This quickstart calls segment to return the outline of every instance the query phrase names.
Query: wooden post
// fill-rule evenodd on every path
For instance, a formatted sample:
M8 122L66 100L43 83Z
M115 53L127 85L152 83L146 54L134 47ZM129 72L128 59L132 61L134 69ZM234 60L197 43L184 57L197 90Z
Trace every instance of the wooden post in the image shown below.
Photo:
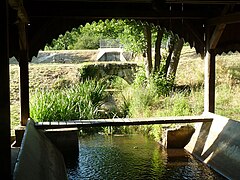
M20 54L19 62L20 72L20 105L21 109L20 113L21 125L24 126L27 124L27 121L30 115L29 112L29 78L28 63L28 59L27 42L26 31L25 26L26 28L26 24L25 22L21 22L18 24L19 36Z
M27 124L27 121L30 115L29 114L29 81L28 62L27 57L24 51L23 53L22 51L23 55L22 54L19 61L20 71L20 100L21 112L20 110L21 125L24 126Z
M9 43L8 36L9 38L8 29L8 1L6 0L1 0L0 3L0 18L1 26L0 41L2 45L0 49L0 63L1 61L0 70L0 87L1 85L0 92L0 141L1 145L0 164L0 174L1 178L7 179L11 179L11 154L10 133L10 101L9 70Z
M204 84L204 112L210 112L214 113L215 111L215 53L211 50L207 50L204 61L205 61L205 68L204 77L205 75Z
M205 87L204 94L204 112L210 112L214 113L215 111L215 68L216 70L215 63L216 63L215 60L216 53L215 55L214 49L216 49L218 43L221 37L224 30L225 30L226 24L222 23L217 25L216 26L210 38L209 29L209 27L207 27L206 45L205 64L205 72L204 89ZM223 10L221 14L223 15L227 13L229 10L231 6L230 5L226 5Z

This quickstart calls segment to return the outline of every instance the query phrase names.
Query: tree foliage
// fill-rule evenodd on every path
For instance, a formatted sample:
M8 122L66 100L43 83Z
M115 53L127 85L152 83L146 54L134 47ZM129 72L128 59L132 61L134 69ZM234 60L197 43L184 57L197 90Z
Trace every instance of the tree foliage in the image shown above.
M68 30L64 35L59 35L58 40L54 39L51 44L45 45L45 50L66 50L89 49L98 49L101 40L117 39L121 44L124 47L125 51L131 51L133 55L142 54L145 61L146 76L148 77L161 71L161 76L167 78L170 67L171 74L175 75L179 58L183 43L183 41L177 36L167 32L165 30L147 23L138 22L134 20L130 20L126 19L124 20L108 19L104 21L102 20L97 22L93 21L92 23L86 23L85 26L80 25L78 28L73 28L70 33ZM166 59L162 59L161 53L160 49L162 44L167 44L166 48L168 52ZM155 60L153 64L152 48L155 48ZM176 63L171 62L176 60Z
M58 39L53 39L53 41L45 46L45 50L65 50L88 49L99 49L99 41L102 39L118 39L123 46L124 46L125 50L133 52L136 54L142 53L146 46L146 41L144 37L143 31L143 27L142 23L131 20L118 20L114 19L110 20L104 20L106 21L101 20L97 22L87 23L83 26L81 25L77 28L73 28L70 33L68 30L64 35L59 35Z

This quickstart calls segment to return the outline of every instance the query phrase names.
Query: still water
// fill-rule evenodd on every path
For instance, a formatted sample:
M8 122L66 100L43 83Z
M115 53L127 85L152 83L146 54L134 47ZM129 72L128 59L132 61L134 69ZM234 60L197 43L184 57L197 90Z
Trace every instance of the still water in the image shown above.
M194 158L184 150L168 150L164 149L156 142L141 135L113 136L93 135L95 136L79 137L79 151L75 159L70 160L66 158L67 171L69 180L74 180L78 179L85 180L118 180L128 179L132 180L163 179L217 179L225 179Z

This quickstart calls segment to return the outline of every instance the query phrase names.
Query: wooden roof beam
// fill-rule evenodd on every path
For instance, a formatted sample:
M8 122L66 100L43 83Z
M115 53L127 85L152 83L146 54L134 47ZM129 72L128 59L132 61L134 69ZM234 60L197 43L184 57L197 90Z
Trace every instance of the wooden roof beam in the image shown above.
M171 14L168 9L161 8L157 11L154 10L151 3L115 3L95 2L97 3L85 2L71 1L68 3L64 1L59 2L55 3L51 1L45 3L41 3L40 1L34 2L29 2L24 5L26 9L28 14L31 18L36 17L58 17L85 18L105 18L109 17L113 18L118 17L124 18L147 19L170 19L168 18L175 19L197 19L195 20L202 19L208 19L208 13L202 13L202 11L199 7L195 7L184 11L181 10L181 7L175 7Z
M215 28L213 33L209 42L209 48L211 49L215 49L219 41L224 30L226 26L226 23L222 23L218 24ZM221 15L225 15L231 8L231 6L229 5L225 5L225 6L222 12L221 11Z
M240 1L238 0L165 0L166 3L179 3L183 4L181 3L188 4L240 4Z
M29 21L27 13L23 5L23 0L8 0L8 2L11 8L17 11L17 13L18 17L21 22L28 23Z
M212 18L207 21L207 25L210 26L221 24L229 24L240 23L240 12L235 13L229 14L219 17Z
M226 26L226 24L219 24L221 25L217 25L211 37L210 42L210 49L215 49L219 41L219 39L220 39L223 32Z
M202 39L200 33L198 33L194 27L195 26L191 26L189 23L185 22L184 24L186 25L189 30L199 42L200 43L202 44L200 45L204 45L204 41Z

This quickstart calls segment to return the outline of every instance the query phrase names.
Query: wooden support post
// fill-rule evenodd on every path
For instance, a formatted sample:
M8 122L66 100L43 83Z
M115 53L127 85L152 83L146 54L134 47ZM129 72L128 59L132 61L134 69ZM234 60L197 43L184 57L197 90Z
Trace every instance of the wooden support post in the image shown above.
M24 126L27 124L27 121L30 115L29 114L29 82L28 65L28 61L26 55L23 54L25 54L24 52L19 61L20 71L20 98L21 112L20 110L21 125Z
M11 179L11 154L10 133L10 99L9 72L9 43L8 36L9 38L8 29L8 1L6 0L1 0L0 3L0 18L1 26L0 41L2 45L0 49L0 63L1 61L0 70L0 87L1 85L0 92L0 141L1 145L0 164L0 177L6 179L6 180Z
M215 111L215 68L216 70L215 63L216 63L215 60L216 53L215 55L214 49L216 48L219 41L226 26L226 24L221 23L216 26L213 32L210 37L209 30L209 28L207 28L206 46L205 59L205 69L204 92L204 112L210 112L214 113ZM229 5L226 5L223 10L222 12L222 16L223 15L227 13L230 7Z
M204 86L204 112L210 112L214 113L215 111L215 54L213 51L209 50L206 52L205 59L205 70L204 75L205 73Z
M28 61L27 40L26 35L26 31L25 26L26 28L26 23L24 22L20 23L19 23L18 27L19 31L19 36L20 54L19 62L20 70L20 105L21 109L20 113L21 125L24 126L27 124L27 121L30 116L29 109L29 80Z

